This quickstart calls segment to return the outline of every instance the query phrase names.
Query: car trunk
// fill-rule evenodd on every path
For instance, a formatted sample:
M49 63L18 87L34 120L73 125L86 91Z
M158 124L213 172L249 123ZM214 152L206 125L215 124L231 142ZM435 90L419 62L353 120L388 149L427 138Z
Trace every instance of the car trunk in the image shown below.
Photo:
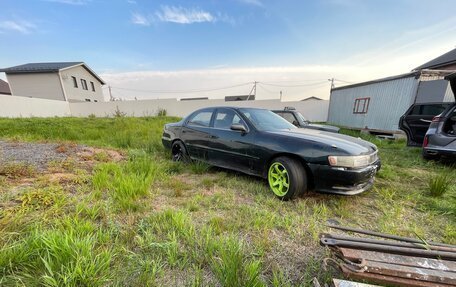
M449 113L448 117L445 122L443 127L443 131L447 134L451 135L456 136L456 107L453 107L452 111ZM450 81L450 85L455 99L455 104L456 102L456 73L453 73L444 78Z

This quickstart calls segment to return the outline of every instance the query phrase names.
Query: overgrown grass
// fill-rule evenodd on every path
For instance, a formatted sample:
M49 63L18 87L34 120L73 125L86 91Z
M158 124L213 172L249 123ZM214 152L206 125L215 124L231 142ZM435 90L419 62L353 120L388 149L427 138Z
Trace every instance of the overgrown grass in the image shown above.
M53 163L44 175L26 165L3 168L0 180L0 286L283 286L310 286L313 277L319 278L320 282L329 282L334 271L322 269L322 259L328 255L318 244L318 233L330 231L324 225L329 220L335 220L343 224L406 236L419 236L428 240L456 244L456 183L441 175L454 174L454 167L422 160L419 149L406 147L405 142L384 140L350 131L343 132L372 141L379 147L382 166L373 189L361 195L346 197L309 192L303 198L288 202L279 201L273 196L264 180L216 168L200 163L185 164L171 162L169 153L161 145L162 124L177 120L163 115L153 118L129 118L124 116L102 118L0 119L0 138L21 141L71 142L122 149L128 158L120 162L112 162L106 153L101 152L92 157L100 164L88 171L80 169L74 159ZM64 184L51 182L49 174L69 171L75 175Z

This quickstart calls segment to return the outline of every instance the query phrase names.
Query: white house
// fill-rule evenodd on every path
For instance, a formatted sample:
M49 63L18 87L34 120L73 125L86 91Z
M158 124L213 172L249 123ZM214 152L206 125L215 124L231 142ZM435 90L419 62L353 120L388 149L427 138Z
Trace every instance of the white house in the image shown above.
M73 102L100 102L104 101L102 87L105 83L100 77L83 62L53 62L49 63L32 63L1 69L0 72L5 72L13 96L18 96L36 98L40 98Z

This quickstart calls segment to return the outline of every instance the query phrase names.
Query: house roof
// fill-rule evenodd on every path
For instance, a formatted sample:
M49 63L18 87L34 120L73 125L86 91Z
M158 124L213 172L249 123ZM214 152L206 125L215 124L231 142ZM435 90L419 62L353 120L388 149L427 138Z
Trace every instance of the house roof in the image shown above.
M35 73L51 73L58 72L65 69L77 66L82 66L91 74L100 81L101 85L106 83L93 71L83 62L47 62L45 63L29 63L21 65L0 69L0 72L4 72L7 74L12 74Z
M414 70L431 69L433 69L448 65L455 64L456 64L456 49L454 49L432 60L427 62L420 66L415 68Z
M313 96L306 98L301 100L301 101L314 100L323 100L321 98Z
M0 94L4 94L11 95L11 93L10 88L8 83L0 79Z

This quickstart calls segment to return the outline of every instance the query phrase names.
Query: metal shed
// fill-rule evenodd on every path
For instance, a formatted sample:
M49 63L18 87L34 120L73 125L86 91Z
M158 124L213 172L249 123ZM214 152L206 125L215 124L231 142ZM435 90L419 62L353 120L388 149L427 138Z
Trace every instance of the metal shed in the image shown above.
M451 101L452 93L447 80L442 79L451 72L449 71L423 70L400 75L357 84L335 88L331 90L328 118L328 122L345 127L359 129L364 129L375 132L388 133L390 134L401 133L398 127L398 123L399 119L408 108L415 102L434 102Z

